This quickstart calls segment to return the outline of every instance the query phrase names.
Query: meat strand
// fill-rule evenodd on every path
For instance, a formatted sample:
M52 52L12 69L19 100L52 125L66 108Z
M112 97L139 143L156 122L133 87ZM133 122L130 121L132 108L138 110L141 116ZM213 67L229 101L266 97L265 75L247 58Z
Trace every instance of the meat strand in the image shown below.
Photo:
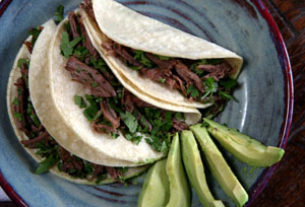
M66 66L66 70L68 70L71 74L73 80L78 82L82 84L86 87L90 89L92 94L99 97L116 97L117 95L115 90L112 86L97 70L90 67L76 58L72 56L71 56L68 61Z
M113 109L112 109L106 101L102 101L100 104L103 115L107 121L108 120L111 123L113 128L116 129L120 126L120 116L119 118Z

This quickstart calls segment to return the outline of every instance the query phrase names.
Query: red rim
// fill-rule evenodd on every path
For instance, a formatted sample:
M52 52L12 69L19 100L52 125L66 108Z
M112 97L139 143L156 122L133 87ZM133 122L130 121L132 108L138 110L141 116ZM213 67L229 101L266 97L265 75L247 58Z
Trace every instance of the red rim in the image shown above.
M269 11L266 7L262 0L251 0L254 4L262 16L267 22L269 26L273 41L275 43L278 54L280 58L281 64L283 69L285 81L287 83L285 86L285 99L286 105L285 114L285 118L282 125L281 132L281 138L278 147L284 148L286 147L290 129L292 120L293 110L293 103L294 95L293 80L292 71L289 57L286 46L280 31L277 25ZM251 188L250 193L251 197L249 201L246 206L250 206L253 202L263 190L266 186L279 164L276 165L265 170L265 172L258 178L259 182L258 182ZM0 184L4 190L8 195L18 206L22 207L26 207L28 206L21 197L17 194L9 183L5 179L0 170ZM0 4L0 18L8 6L12 0L3 0Z

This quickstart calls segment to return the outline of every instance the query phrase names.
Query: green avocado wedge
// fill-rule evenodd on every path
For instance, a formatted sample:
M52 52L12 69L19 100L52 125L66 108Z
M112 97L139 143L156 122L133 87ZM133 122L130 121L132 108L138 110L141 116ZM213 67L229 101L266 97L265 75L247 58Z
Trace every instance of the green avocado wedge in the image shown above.
M182 156L184 165L190 182L192 186L197 194L202 205L206 207L225 207L222 201L214 199L213 195L211 193L207 183L203 165L198 147L195 139L191 131L183 131L181 134Z
M238 207L242 207L248 200L248 195L247 193L234 174L221 153L209 135L206 128L201 126L201 123L190 127L192 132L193 132L198 141L205 156L210 169L213 175L216 179L225 193L233 200Z
M166 206L167 207L189 207L191 204L190 195L190 191L189 187L184 170L182 161L181 156L181 152L178 133L176 133L173 138L173 139L168 156L166 166L166 170L169 180L169 190L170 194L169 201Z
M138 202L138 207L157 207L164 206L167 204L169 197L169 183L168 178L166 172L166 166L167 160L165 159L155 163L149 170L147 174L140 194Z
M224 148L233 155L239 160L250 165L257 167L268 167L273 165L281 160L285 152L283 149L271 146L266 146L254 139L246 135L239 132L235 129L229 128L218 123L208 119L204 119L205 123L209 125L207 128L210 133L220 144Z

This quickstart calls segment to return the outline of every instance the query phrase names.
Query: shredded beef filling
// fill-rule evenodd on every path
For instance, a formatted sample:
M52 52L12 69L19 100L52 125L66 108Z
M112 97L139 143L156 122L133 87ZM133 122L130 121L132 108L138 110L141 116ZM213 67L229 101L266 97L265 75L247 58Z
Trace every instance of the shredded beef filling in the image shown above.
M76 57L71 56L68 61L66 66L66 70L68 70L71 74L73 80L78 82L82 84L86 87L90 89L92 94L96 96L107 98L108 97L116 97L116 92L112 86L103 76L103 75L93 68L90 67L76 58Z
M136 134L138 132L149 135L154 135L151 142L155 149L160 151L165 142L168 144L167 137L169 133L180 131L189 128L183 120L175 120L175 112L166 112L156 108L140 99L125 89L112 73L104 61L100 57L96 56L97 52L94 48L83 25L82 19L72 12L69 15L69 27L67 27L71 42L74 38L83 37L85 41L81 42L75 46L74 51L84 47L90 52L81 57L72 53L67 62L65 69L70 72L73 81L76 81L90 90L90 94L86 94L85 98L80 97L76 94L79 106L84 109L84 114L91 123L91 127L96 131L100 133L108 133L115 138L119 136L119 131L125 135L126 139L138 143L142 137ZM142 63L134 58L136 51L122 46L111 42L107 42L102 46L107 48L108 54L115 54L121 58L125 63L141 68L140 72L148 76L157 81L163 78L165 82L171 82L173 88L180 89L186 94L186 90L183 81L174 70L179 60L167 61L160 60L153 55L147 57L158 66L162 67L162 69L151 70L149 67L145 67ZM90 17L94 18L91 1L84 1L82 6L87 12ZM80 28L78 31L73 28ZM167 116L163 115L167 113ZM113 172L108 170L105 171Z
M102 44L103 48L106 50L108 55L115 56L119 58L128 66L136 67L139 71L141 75L154 81L163 83L172 89L179 90L183 95L188 97L190 100L194 100L204 102L205 100L199 98L206 92L206 88L203 83L203 81L210 77L217 82L221 79L228 77L228 75L232 73L232 68L228 63L224 61L220 64L210 65L200 64L194 68L204 75L201 76L197 74L190 69L191 65L195 63L194 61L187 60L175 58L166 58L165 60L155 55L149 53L143 52L143 55L149 59L152 63L153 67L148 67L135 58L135 52L134 50L109 40L109 41ZM187 93L187 91L192 85L198 90L200 94L198 96L194 97Z
M38 118L30 100L29 90L26 83L28 80L28 65L21 63L20 70L21 77L17 79L16 83L14 84L18 91L18 95L14 100L12 104L12 108L17 128L26 134L29 139L20 141L24 146L31 149L37 149L38 154L45 158L41 165L46 165L46 161L50 162L49 168L53 167L57 162L59 170L65 172L73 177L82 178L86 178L92 181L98 181L104 179L108 173L113 179L119 181L119 176L123 176L122 171L118 168L112 168L108 171L105 171L103 166L92 164L72 155L57 143L40 123L39 120L37 123ZM52 158L52 162L48 159ZM89 172L88 169L92 169Z

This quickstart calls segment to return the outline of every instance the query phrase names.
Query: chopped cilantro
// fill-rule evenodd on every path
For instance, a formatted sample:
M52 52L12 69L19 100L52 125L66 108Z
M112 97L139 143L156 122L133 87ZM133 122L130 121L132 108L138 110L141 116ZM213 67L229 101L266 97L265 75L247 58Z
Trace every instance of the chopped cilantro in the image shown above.
M91 86L94 88L98 87L100 85L98 83L94 81L94 82L91 83Z
M85 116L88 120L88 121L92 122L96 120L97 120L97 119L100 115L100 113L98 113L100 109L100 107L98 103L99 103L95 97L90 95L85 95L86 100L89 102L89 106L83 111L85 112L83 112Z
M131 133L135 133L138 127L138 122L135 116L128 111L124 112L126 113L121 112L120 115L121 118L125 124L128 128L130 132Z
M138 71L142 68L128 64L128 67L132 69L133 70Z
M21 64L25 64L28 69L29 67L30 62L29 59L21 58L18 60L18 64L17 65L19 68L23 65Z
M163 83L165 83L166 79L164 78L160 78L160 82Z
M89 53L88 49L84 47L80 46L81 47L77 47L74 51L73 55L75 56L82 61L85 59L85 58Z
M42 174L48 172L50 168L54 166L59 160L59 158L57 156L51 155L45 159L41 162L40 161L39 165L36 169L35 173L38 174Z
M87 161L85 160L83 160L84 167L84 171L89 174L91 174L93 171L93 165Z
M158 55L154 55L157 57L161 60L162 60L166 61L172 59L169 57Z
M221 91L219 91L219 95L224 98L229 100L233 99L234 101L238 102L237 99L228 93Z
M20 105L19 104L19 101L17 97L13 100L12 104L16 106Z
M117 139L120 135L116 133L112 132L111 133L111 137L115 139Z
M99 58L100 59L96 60L92 57L91 60L91 64L92 64L94 68L98 69L103 72L108 72L108 67L106 63L105 63L103 59Z
M220 64L225 60L223 59L207 59L207 64L212 65L216 65Z
M57 24L61 22L64 18L64 7L63 5L59 5L56 10L55 13L55 19L54 17L56 24Z
M40 122L39 119L36 114L32 104L29 102L27 106L27 114L31 119L36 127L38 128L40 126Z
M32 41L31 39L32 46L34 46L36 42L36 41L38 38L38 37L40 34L42 30L42 28L40 27L36 28L34 28L30 29L29 34L32 35Z
M145 66L149 68L152 68L153 67L153 63L145 56L144 52L139 50L135 50L135 52L134 59L138 61L144 65Z
M184 114L180 112L176 112L178 113L175 113L175 118L180 121L184 121L185 119Z
M125 134L126 139L133 142L138 145L142 139L142 136L128 133Z
M228 78L230 79L221 80L220 79L219 84L226 89L231 89L237 86L238 84L236 79L232 79Z
M193 85L189 85L191 86L187 89L187 95L191 95L191 97L196 98L199 96L199 92Z
M62 38L60 47L61 49L61 51L65 58L69 58L73 53L73 50L76 45L82 40L82 37L78 37L71 41L69 39L69 35L66 31L62 33Z
M16 117L18 121L21 122L22 122L23 115L21 113L15 112L14 115L15 119Z
M205 92L203 96L201 98L202 100L209 96L212 97L214 93L216 93L218 89L218 83L214 81L215 80L211 77L210 77L203 81L205 88Z
M87 105L84 99L83 98L83 97L75 95L74 98L75 104L79 106L81 108L86 108Z

